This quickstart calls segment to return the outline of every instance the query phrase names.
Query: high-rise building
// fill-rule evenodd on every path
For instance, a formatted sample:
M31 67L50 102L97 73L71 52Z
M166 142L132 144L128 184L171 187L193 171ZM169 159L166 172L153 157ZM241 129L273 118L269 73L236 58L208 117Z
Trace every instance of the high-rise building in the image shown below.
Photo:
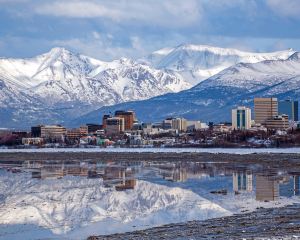
M278 112L281 116L283 114L288 115L289 120L298 121L298 101L286 100L282 101L279 101L278 104Z
M124 120L125 131L128 130L132 130L135 119L135 115L134 111L125 111L119 110L115 112L115 117L123 118Z
M109 118L111 118L111 115L105 114L107 115L103 115L102 122L103 129L106 129L106 120Z
M278 103L277 98L254 98L254 103L255 123L258 124L263 124L267 119L271 119L276 116L278 115Z
M186 131L187 129L187 120L183 118L173 118L172 121L172 129L175 129L179 131Z
M234 129L241 130L245 130L251 128L251 109L243 106L240 106L235 109L232 109L232 128Z
M116 117L106 118L106 134L109 135L120 134L118 133L124 132L125 129L124 118Z

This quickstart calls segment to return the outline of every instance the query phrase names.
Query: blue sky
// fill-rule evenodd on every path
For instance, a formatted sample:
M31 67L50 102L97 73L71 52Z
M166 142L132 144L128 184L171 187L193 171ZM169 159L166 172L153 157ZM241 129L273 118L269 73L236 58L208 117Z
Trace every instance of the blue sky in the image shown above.
M65 47L70 50L104 60L110 60L125 56L135 58L141 57L155 50L165 47L172 47L183 43L204 44L225 47L231 47L243 50L264 52L268 51L283 50L289 48L300 50L300 0L85 0L0 0L0 57L29 57L49 51L53 46Z

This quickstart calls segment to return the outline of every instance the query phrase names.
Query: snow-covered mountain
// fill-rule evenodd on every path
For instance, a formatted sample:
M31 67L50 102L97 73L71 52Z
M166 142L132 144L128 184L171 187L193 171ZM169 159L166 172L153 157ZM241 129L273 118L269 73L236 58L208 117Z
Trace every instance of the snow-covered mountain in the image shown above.
M141 100L170 92L177 92L191 87L191 85L185 81L178 75L155 69L143 64L124 58L110 62L101 61L88 57L74 53L62 48L54 48L48 53L29 59L0 59L0 114L1 112L0 124L13 127L16 123L25 121L29 124L35 124L47 121L53 122L54 121L61 122L69 117L76 117L105 105L110 105L120 103L126 101Z
M174 48L165 48L154 52L145 58L139 60L148 64L158 69L167 69L178 73L185 79L194 85L210 77L231 66L241 62L246 63L255 63L266 60L285 60L296 51L290 50L267 53L263 53L245 52L234 49L214 47L205 45L198 45L184 44Z
M169 116L182 116L191 119L206 121L213 121L217 122L229 120L230 122L232 108L238 105L253 106L253 97L268 97L273 96L282 99L289 98L296 99L300 99L300 53L296 52L285 60L268 60L256 63L240 63L226 69L190 89L178 93L162 95L145 101L125 103L110 107L104 107L77 120L77 124L82 121L92 120L95 116L103 114L109 111L113 111L117 109L133 109L137 112L137 116L143 121L157 121Z
M26 127L42 123L58 123L74 125L73 119L90 119L99 124L101 116L96 115L91 119L85 115L103 106L110 106L130 101L139 101L169 93L175 93L191 88L198 81L202 82L190 91L171 96L185 96L183 99L174 99L177 105L173 105L162 111L163 106L170 100L162 101L161 105L152 105L152 100L147 102L148 106L143 106L143 116L145 120L160 118L162 112L168 116L172 110L172 115L190 114L194 119L193 111L184 110L189 109L197 102L196 106L207 106L214 102L211 98L216 99L220 102L226 102L223 98L222 92L228 88L230 97L234 97L235 92L231 89L241 89L234 84L238 79L237 86L243 85L247 92L259 84L254 81L263 77L265 81L269 81L271 85L276 82L274 78L281 79L287 76L294 76L298 69L293 66L286 66L286 59L290 57L288 61L292 61L296 56L292 50L270 53L255 53L243 52L233 49L218 48L200 45L181 45L175 48L167 48L156 51L144 59L134 60L123 58L110 62L106 62L71 52L63 48L54 48L49 52L29 59L18 59L4 58L0 59L0 127ZM192 102L186 101L185 93L195 96ZM221 88L211 96L212 92L206 90L211 88L215 89ZM207 80L201 81L210 75L214 75ZM150 119L146 119L150 114L154 115ZM164 96L155 99L164 99ZM232 84L227 86L224 82ZM263 65L258 65L261 60ZM267 64L273 65L267 68ZM125 104L117 106L129 106ZM183 110L180 106L186 106ZM209 115L214 113L210 110Z

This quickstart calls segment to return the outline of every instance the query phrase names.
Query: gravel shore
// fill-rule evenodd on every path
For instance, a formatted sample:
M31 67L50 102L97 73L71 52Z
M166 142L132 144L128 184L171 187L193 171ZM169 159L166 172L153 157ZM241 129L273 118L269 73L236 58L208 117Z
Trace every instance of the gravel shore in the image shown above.
M120 234L116 234L105 236L92 236L87 239L90 240L135 240L170 239L174 240L189 239L300 239L300 204L296 204L280 208L270 209L259 209L256 211L251 213L235 215L227 217L212 219L204 221L193 221L185 223L175 224L171 224L139 231L131 232Z

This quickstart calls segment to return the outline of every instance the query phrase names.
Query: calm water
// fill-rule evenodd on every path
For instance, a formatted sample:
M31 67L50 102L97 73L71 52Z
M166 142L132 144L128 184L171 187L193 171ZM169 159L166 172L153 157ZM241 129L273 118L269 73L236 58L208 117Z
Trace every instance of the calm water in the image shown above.
M0 239L38 239L42 238L63 239L83 239L92 234L106 234L136 230L173 222L182 222L190 220L202 220L255 210L262 207L276 207L295 202L300 202L299 181L300 172L295 169L278 168L269 166L255 165L240 165L225 163L181 162L153 162L149 161L133 162L116 162L107 160L98 162L80 161L51 162L39 161L25 161L21 163L0 164Z

